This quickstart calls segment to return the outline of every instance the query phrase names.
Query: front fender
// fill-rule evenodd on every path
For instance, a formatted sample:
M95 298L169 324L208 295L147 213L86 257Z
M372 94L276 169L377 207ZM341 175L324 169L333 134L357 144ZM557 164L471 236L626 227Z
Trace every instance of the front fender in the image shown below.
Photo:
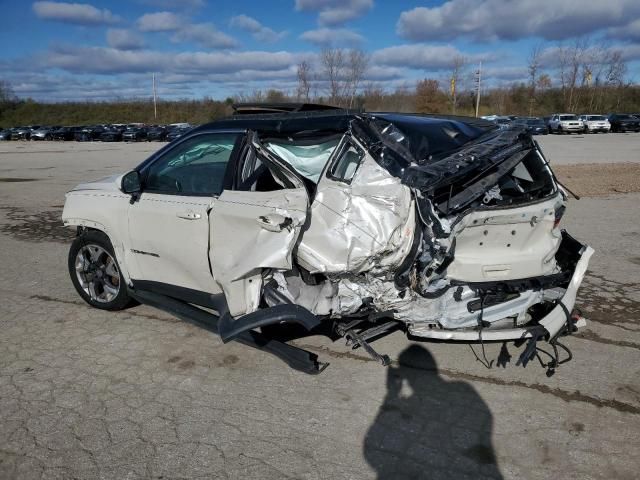
M125 281L130 284L130 278L126 245L127 233L127 209L129 205L129 196L118 192L107 192L96 190L80 190L67 193L62 216L62 220L65 226L87 228L101 231L108 236L114 249L115 256Z

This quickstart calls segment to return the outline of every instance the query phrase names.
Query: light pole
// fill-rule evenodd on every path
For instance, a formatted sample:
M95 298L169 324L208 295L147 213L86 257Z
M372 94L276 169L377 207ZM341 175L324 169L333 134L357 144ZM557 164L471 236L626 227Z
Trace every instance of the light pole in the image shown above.
M480 94L481 84L481 69L482 65L480 60L479 65L479 67L477 71L477 83L476 100L475 117L477 118L479 115Z
M155 74L156 73L152 74L152 82L153 94L154 114L154 120L157 120L157 104L156 85Z

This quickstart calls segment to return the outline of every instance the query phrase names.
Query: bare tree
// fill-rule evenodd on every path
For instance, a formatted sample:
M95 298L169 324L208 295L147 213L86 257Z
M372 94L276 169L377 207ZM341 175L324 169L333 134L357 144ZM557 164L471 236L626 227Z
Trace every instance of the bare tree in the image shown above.
M558 47L561 84L565 110L570 111L578 110L579 98L578 81L585 54L588 50L589 46L589 40L585 38L578 38L569 46L562 46Z
M626 61L625 61L621 52L617 50L613 51L610 51L605 67L606 76L606 80L609 85L617 86L621 86L625 84L624 78L628 69Z
M4 80L0 80L0 116L2 116L5 110L9 109L12 103L16 101L16 97L10 83Z
M298 100L303 100L307 102L310 100L311 81L312 73L310 64L306 61L302 61L297 68L297 78L298 80L297 95Z
M323 69L323 73L327 80L329 88L329 94L331 102L340 103L342 96L342 80L344 76L345 60L345 56L343 50L338 48L325 48L320 52L320 57Z
M540 43L532 48L528 60L529 86L530 90L529 107L529 116L533 116L533 111L536 98L537 79L541 65L541 58L542 48Z
M346 78L345 93L349 95L349 102L348 104L349 108L353 107L356 94L357 94L358 88L364 77L368 64L368 57L362 50L356 49L351 49L348 53L347 74Z
M464 69L467 63L467 59L462 56L455 56L452 62L451 66L450 87L449 89L451 106L452 113L455 114L456 112L458 100L458 92L460 88L460 81L462 77Z
M536 86L537 90L546 90L551 88L552 84L550 76L547 74L542 74L537 78L536 82Z
M12 101L15 97L13 90L10 83L4 80L0 80L0 101L1 103Z
M607 43L600 42L599 44L592 47L585 51L582 60L582 86L586 93L588 99L586 103L586 111L592 111L599 110L602 99L603 89L603 76L606 65L611 54L611 49Z
M614 95L614 97L610 103L611 107L615 110L619 110L621 105L624 91L629 86L625 82L625 77L628 69L627 64L621 52L617 50L613 51L610 51L605 68L607 84Z

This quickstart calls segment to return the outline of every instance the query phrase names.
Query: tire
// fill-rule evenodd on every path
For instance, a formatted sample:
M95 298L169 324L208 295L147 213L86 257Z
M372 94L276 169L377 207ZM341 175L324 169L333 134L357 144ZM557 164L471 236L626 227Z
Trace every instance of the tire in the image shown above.
M77 292L84 301L95 308L112 311L123 310L134 303L128 294L126 285L122 278L112 245L107 235L102 232L92 230L79 235L73 242L70 248L68 258L68 269L71 280Z

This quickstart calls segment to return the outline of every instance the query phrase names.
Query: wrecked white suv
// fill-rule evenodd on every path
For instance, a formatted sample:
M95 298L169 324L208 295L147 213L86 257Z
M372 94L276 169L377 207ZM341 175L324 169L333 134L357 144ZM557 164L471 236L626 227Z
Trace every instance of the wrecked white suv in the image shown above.
M373 349L371 341L401 329L413 340L435 339L468 342L512 342L525 345L518 361L524 365L536 356L551 372L561 361L558 348L570 353L557 339L576 330L582 320L572 309L592 251L559 228L568 195L557 182L537 143L521 130L498 130L493 123L470 118L326 111L237 116L198 127L166 146L129 173L79 185L67 194L62 221L78 229L68 260L70 277L81 298L94 307L110 310L125 309L133 300L160 308L219 333L224 341L235 340L276 354L294 368L315 374L326 366L315 355L286 343L274 333L276 324L296 323L310 331L348 340L385 364L390 360ZM550 360L543 362L540 352L548 353ZM546 341L551 345L546 351L539 346Z

